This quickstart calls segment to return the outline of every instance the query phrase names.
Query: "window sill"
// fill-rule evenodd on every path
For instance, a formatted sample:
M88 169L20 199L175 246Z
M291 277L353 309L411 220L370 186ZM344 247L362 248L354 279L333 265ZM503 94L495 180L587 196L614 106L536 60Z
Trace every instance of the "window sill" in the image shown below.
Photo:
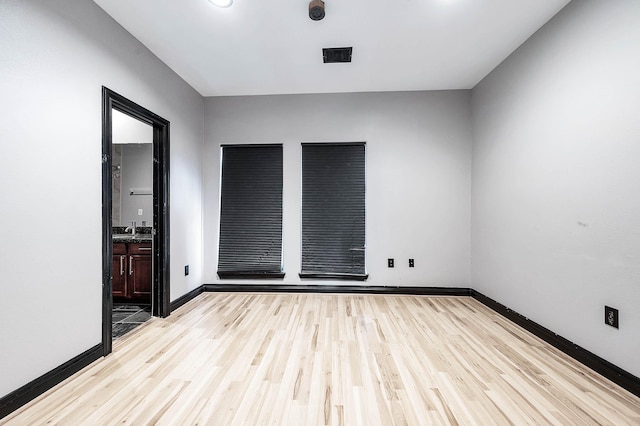
M301 272L299 274L300 278L307 279L331 279L357 281L364 281L368 278L368 274L358 274L336 273L310 272Z
M272 271L218 271L217 274L220 279L281 279L285 277L285 273L280 271L276 272Z

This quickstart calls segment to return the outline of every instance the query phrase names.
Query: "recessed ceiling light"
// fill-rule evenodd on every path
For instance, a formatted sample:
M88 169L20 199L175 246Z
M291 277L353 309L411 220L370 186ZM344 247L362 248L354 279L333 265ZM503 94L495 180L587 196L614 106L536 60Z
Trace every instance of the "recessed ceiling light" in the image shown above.
M224 8L231 6L233 2L233 0L209 0L209 2L216 6Z

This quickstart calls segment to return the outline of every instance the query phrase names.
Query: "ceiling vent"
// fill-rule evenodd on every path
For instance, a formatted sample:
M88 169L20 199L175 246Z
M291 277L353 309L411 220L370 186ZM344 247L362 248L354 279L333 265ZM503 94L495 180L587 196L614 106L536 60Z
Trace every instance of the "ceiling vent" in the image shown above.
M352 47L343 47L339 48L323 48L323 63L347 63L351 62L352 56Z

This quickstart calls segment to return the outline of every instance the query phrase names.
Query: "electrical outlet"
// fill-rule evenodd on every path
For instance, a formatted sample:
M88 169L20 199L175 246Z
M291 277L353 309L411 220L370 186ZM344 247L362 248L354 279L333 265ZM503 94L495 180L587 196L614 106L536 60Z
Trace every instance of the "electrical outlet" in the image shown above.
M606 324L613 327L617 329L619 328L619 314L618 309L613 308L608 306L605 306L605 324Z
M390 268L394 268L394 260L393 258L389 258L388 261L388 267Z
M412 268L415 266L414 261L413 257L412 259L411 257L409 260L409 267Z
M189 265L185 265L184 270L185 277L186 276L190 275L189 274Z

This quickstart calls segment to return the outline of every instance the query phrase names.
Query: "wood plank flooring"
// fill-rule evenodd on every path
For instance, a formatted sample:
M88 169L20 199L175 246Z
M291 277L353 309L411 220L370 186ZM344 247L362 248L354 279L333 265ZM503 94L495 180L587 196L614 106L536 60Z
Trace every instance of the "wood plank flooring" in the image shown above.
M246 294L204 293L164 319L154 318L114 344L114 353L91 365L0 422L4 425L38 425L45 424L90 425L127 424L192 425L272 424L281 425L463 425L588 424L640 425L640 399L631 394L468 297L445 297L303 294Z

